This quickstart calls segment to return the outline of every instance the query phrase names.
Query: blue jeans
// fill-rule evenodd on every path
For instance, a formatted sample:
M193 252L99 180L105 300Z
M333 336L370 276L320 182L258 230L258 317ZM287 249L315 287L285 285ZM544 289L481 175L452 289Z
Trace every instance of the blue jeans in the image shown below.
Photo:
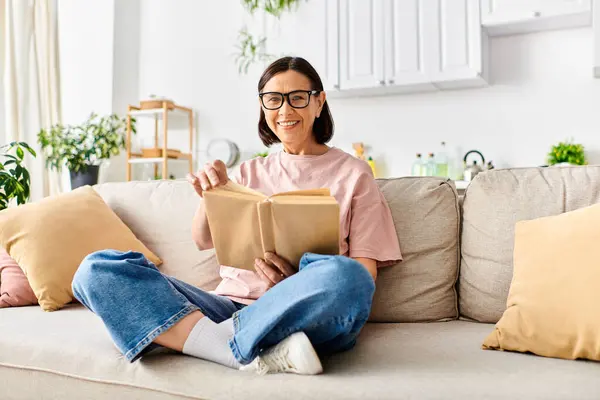
M369 317L375 286L372 277L359 262L343 256L330 256L307 253L301 259L299 272L276 285L248 307L232 301L227 297L215 295L161 273L156 266L140 253L104 250L90 254L83 260L74 277L72 287L75 298L101 318L119 351L131 362L157 346L153 340L193 311L198 310L216 323L233 317L234 335L228 343L234 355L241 364L248 364L264 349L276 344L294 332L303 331L320 355L352 349L360 331Z

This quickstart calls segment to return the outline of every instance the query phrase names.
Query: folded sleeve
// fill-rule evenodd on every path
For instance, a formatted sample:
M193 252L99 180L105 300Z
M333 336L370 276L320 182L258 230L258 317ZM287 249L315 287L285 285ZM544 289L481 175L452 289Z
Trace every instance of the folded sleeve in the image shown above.
M383 267L395 264L402 261L399 241L388 204L385 198L376 183L370 170L360 175L355 186L351 205L350 228L348 244L349 248L349 256L353 258L358 257L370 258L377 261L377 267Z

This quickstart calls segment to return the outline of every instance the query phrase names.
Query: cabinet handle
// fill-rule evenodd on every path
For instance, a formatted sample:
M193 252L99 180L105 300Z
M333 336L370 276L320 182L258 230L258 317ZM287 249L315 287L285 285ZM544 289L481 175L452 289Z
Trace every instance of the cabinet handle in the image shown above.
M392 85L396 82L392 79L390 79L389 81L388 79L388 84Z
M532 13L533 17L539 17L541 16L541 12L539 11L535 11Z
M333 87L334 89L339 90L340 87L339 84L334 84Z
M380 80L379 83L381 85L385 85L385 81L384 80Z

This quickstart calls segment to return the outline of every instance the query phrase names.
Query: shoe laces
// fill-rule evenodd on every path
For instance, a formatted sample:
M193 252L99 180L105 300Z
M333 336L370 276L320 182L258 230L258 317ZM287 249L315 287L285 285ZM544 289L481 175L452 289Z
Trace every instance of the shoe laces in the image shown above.
M270 371L277 372L282 371L286 371L295 370L294 366L290 364L288 356L288 351L287 347L283 346L276 346L276 347L267 351L264 356L259 356L257 370L259 374L265 374Z

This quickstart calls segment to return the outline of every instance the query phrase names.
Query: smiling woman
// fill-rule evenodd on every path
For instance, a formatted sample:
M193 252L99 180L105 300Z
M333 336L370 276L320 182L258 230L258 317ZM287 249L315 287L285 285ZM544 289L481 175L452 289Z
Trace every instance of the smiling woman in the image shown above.
M258 104L260 111L258 135L266 146L281 142L284 150L243 162L233 180L239 184L269 196L278 192L327 187L339 205L339 255L303 253L298 270L279 254L267 253L255 260L254 270L239 269L224 265L220 269L221 282L213 292L208 293L163 274L149 262L138 255L109 251L94 253L82 263L73 282L74 292L78 300L101 316L121 351L132 361L158 345L234 368L261 373L285 372L303 374L322 373L320 355L352 349L370 314L378 268L394 264L402 259L396 232L388 205L377 185L367 163L326 144L333 136L333 122L321 80L312 66L302 58L287 57L276 61L266 69L258 84ZM187 178L201 199L205 191L227 184L229 179L224 161L218 160ZM200 250L214 247L202 199L199 203L192 225L192 236ZM157 302L147 293L160 293L161 301ZM232 209L231 218L240 210ZM111 297L104 296L105 291L111 291Z

